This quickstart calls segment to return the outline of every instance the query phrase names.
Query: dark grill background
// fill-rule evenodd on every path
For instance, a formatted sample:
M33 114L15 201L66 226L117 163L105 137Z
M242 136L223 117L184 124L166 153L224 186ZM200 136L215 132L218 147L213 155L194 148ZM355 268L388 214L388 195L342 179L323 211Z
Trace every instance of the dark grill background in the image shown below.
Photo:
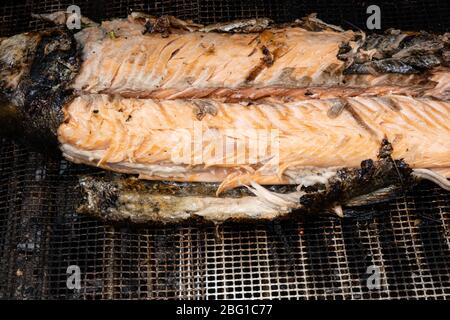
M131 299L146 298L271 298L348 299L431 298L442 299L450 297L450 228L449 223L450 195L429 183L423 183L414 190L386 204L357 208L356 218L340 220L329 217L290 222L249 225L229 224L219 228L192 225L161 227L112 226L74 213L74 204L77 196L73 189L78 175L95 170L42 155L4 139L0 143L0 298L86 299L111 298ZM321 19L348 28L365 28L366 6L375 3L381 6L383 30L392 27L413 30L448 31L450 4L446 1L299 1L262 1L171 0L163 1L83 1L73 1L82 8L81 13L97 20L126 15L129 10L144 11L157 15L169 14L203 23L209 23L239 18L268 17L280 22L288 22L312 12L318 12ZM65 9L72 1L16 1L3 2L0 12L0 37L25 31L41 29L49 25L30 18L30 13L50 12ZM82 275L81 290L69 290L66 286L66 270L69 265L79 265ZM381 269L381 290L368 290L366 268L373 264Z

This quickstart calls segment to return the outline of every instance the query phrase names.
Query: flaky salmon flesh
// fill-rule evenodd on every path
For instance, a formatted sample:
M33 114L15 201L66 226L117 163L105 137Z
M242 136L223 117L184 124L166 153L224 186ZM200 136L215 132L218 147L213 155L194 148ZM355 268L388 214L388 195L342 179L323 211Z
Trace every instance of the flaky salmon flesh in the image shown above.
M414 98L402 96L362 97L344 99L309 100L279 104L252 104L224 103L211 100L176 100L158 101L147 99L135 99L104 95L87 95L75 99L64 108L65 120L57 132L63 153L71 161L94 165L122 172L139 174L141 178L161 180L221 182L220 190L248 184L252 181L262 184L301 184L306 169L316 172L335 168L356 167L365 159L375 159L382 139L389 139L394 149L393 158L403 159L413 168L426 168L436 170L450 177L450 102L423 98Z
M304 25L267 28L257 33L221 33L176 29L162 37L160 33L145 33L147 27L141 19L131 16L127 19L103 22L101 26L87 28L76 34L76 39L82 47L82 67L72 86L77 92L119 94L130 97L165 99L200 98L218 98L231 101L272 97L284 100L309 99L313 97L323 97L367 94L372 95L387 93L406 93L410 95L431 95L441 98L448 95L449 76L443 61L442 50L448 40L447 36L420 35L421 41L402 33L394 34L381 39L371 39L353 31L325 30L318 32L307 30ZM381 58L375 65L368 61L374 55ZM422 59L411 58L411 52L420 52ZM424 69L432 72L423 74Z
M109 220L176 222L198 217L215 222L223 222L232 219L273 219L286 216L293 211L316 212L329 211L344 217L342 206L366 204L405 190L423 179L430 180L446 190L450 190L450 52L449 34L389 30L382 34L368 34L327 24L312 15L288 24L276 24L268 19L251 19L205 26L168 16L153 17L140 13L98 24L82 16L82 30L69 30L65 27L66 13L57 12L38 16L63 26L0 39L0 133L13 129L14 136L38 147L56 147L69 160L140 178L138 182L126 175L102 178L81 176L79 184L83 201L78 210ZM178 191L166 193L165 188Z

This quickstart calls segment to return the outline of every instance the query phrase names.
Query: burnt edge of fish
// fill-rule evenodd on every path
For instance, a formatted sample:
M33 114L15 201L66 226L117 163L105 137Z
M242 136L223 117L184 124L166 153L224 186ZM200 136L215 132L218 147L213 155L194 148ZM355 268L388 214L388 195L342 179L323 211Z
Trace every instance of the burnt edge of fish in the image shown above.
M345 32L341 27L326 23L317 17L317 13L312 13L300 19L296 19L295 21L286 23L275 23L273 20L266 17L239 19L206 25L195 23L191 20L185 20L169 15L154 16L143 12L134 11L130 13L129 18L143 25L143 34L161 34L162 37L167 37L173 30L182 30L192 32L196 31L203 32L232 33L259 33L272 28L296 27L300 27L306 30L315 32L326 31ZM58 11L48 14L32 14L32 17L52 23L56 25L64 25L69 15L64 11ZM81 16L82 25L87 26L98 26L98 24L85 16ZM116 36L112 32L111 37Z
M304 195L300 198L300 202L308 212L315 212L341 204L345 204L355 198L365 195L369 195L375 191L384 189L390 186L398 186L406 189L416 183L412 175L412 170L403 159L397 160L392 159L392 146L386 139L382 139L381 145L377 161L370 159L365 160L361 162L360 168L356 169L352 168L346 168L338 170L335 176L330 179L325 190Z
M276 23L271 19L263 17L259 18L238 19L233 21L223 22L206 25L197 24L189 20L182 20L170 15L163 15L159 17L155 17L141 12L132 12L131 17L135 20L140 20L144 25L144 29L143 34L152 33L158 33L165 37L171 33L171 29L180 29L190 31L228 33L259 33L271 28L294 27L301 27L307 30L317 32L327 30L342 32L345 31L340 27L328 24L317 18L317 14L313 13L307 16L290 23L284 23L282 24Z
M57 129L63 120L62 108L72 97L72 91L67 89L79 70L80 66L80 52L73 34L65 28L60 27L38 32L33 32L21 34L1 40L0 45L0 129L2 134L16 138L23 139L37 149L52 150L57 150Z
M362 161L360 168L345 168L340 170L324 185L311 186L303 189L302 195L298 199L298 206L293 210L285 211L281 210L270 218L235 215L223 216L214 214L199 216L186 205L185 210L182 214L173 215L174 211L181 209L171 210L171 204L181 199L185 199L187 203L196 197L203 197L213 199L215 184L202 183L192 184L188 192L176 183L155 182L139 180L122 175L112 175L99 177L93 176L80 176L77 189L81 196L77 209L78 213L89 215L104 221L120 223L129 222L140 224L162 224L181 223L191 221L200 221L204 223L243 222L254 222L289 219L297 219L306 215L331 214L336 206L366 205L390 200L394 196L407 190L416 184L416 179L411 175L412 169L402 160L395 160L391 158L392 146L387 140L383 140L377 160L369 159ZM221 195L231 206L236 199L250 196L244 187L230 191L233 193ZM268 190L282 194L291 192L293 186L272 186ZM165 196L163 200L154 201L153 194L158 197ZM163 191L158 191L161 187L169 189Z
M344 74L368 74L387 73L410 74L420 73L441 66L448 67L450 64L450 42L448 34L434 34L422 31L420 32L403 32L399 30L390 29L383 34L372 34L366 35L360 34L356 34L352 42L343 43L340 47L337 58L346 62L346 66L344 70Z

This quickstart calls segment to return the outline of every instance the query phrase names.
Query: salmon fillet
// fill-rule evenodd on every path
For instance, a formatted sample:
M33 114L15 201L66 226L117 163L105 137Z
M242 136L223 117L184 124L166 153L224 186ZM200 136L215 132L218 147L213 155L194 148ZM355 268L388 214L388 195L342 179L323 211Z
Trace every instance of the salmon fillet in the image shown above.
M83 65L74 85L75 89L96 93L105 92L148 94L160 88L182 90L194 87L199 89L216 88L234 88L252 86L286 85L290 83L299 86L328 84L336 84L342 79L338 76L342 71L344 63L336 58L340 43L351 40L353 32L342 33L326 31L320 33L307 31L300 28L287 28L275 30L267 30L260 34L235 34L188 32L170 34L166 37L156 34L142 34L143 26L138 25L142 31L137 33L131 32L118 32L113 40L98 29L83 31L93 33L87 41L79 40L84 43L83 58ZM127 28L124 26L113 28L107 24L106 31ZM80 34L78 40L87 35ZM318 51L322 57L317 58Z
M206 32L207 28L188 31L176 28L163 35L159 33L146 33L146 27L143 21L131 17L104 22L102 25L84 29L75 35L82 48L82 66L73 86L76 92L118 94L128 97L165 99L212 98L232 102L244 99L254 100L269 97L275 97L283 101L342 96L393 94L404 94L417 96L430 95L440 98L448 95L448 68L431 68L429 73L414 71L402 73L406 67L390 70L384 65L382 73L367 67L359 74L347 74L345 70L350 60L358 61L376 53L374 48L355 57L339 58L344 43L353 48L356 53L362 35L354 32L333 30L311 31L299 26L273 27L252 33L230 33ZM386 62L388 66L403 62ZM398 44L404 37L398 40L393 40Z
M218 192L254 181L260 184L300 184L311 176L324 178L334 173L336 169L357 167L365 159L375 158L381 141L385 138L392 142L394 159L403 159L413 168L437 169L448 176L450 161L450 104L446 101L392 95L374 98L358 97L345 99L311 100L277 104L250 104L226 103L210 100L172 100L162 101L93 94L77 97L64 108L65 120L58 130L58 137L64 155L71 161L89 164L121 172L139 174L141 178L150 179L185 181L222 182Z

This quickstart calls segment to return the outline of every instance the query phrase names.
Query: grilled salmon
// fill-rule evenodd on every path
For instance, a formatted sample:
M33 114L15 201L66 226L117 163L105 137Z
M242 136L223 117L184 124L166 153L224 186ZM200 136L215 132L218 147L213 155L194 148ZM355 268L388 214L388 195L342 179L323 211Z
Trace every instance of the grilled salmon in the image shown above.
M126 18L106 21L100 25L83 18L84 29L74 32L62 27L0 39L0 131L7 131L37 147L57 146L69 161L91 165L122 173L134 174L147 181L129 183L128 178L101 179L85 177L80 180L84 202L78 210L114 220L177 222L192 217L200 217L215 222L222 222L233 218L270 219L285 217L293 210L314 212L330 210L342 217L341 205L360 204L369 199L376 199L413 185L420 179L427 179L450 191L450 162L450 105L449 42L448 35L392 30L384 34L367 35L362 32L346 31L310 16L290 24L278 25L267 19L254 19L204 26L167 16L157 18L135 13ZM196 193L170 195L150 192L162 180L189 189L199 183ZM61 24L66 20L63 13L41 16ZM235 198L233 190L247 188L247 194Z
M219 98L226 101L275 97L283 100L308 99L312 97L348 96L365 94L402 93L410 95L434 95L441 98L448 94L448 37L444 35L393 33L381 36L369 36L336 28L328 28L311 31L309 22L280 26L266 26L247 33L236 33L229 29L210 27L184 29L172 28L167 21L165 28L156 32L158 22L132 15L128 18L103 22L101 26L86 28L75 35L82 48L82 67L72 87L79 92L117 94L129 97L167 99L198 98ZM151 32L146 32L151 24Z

